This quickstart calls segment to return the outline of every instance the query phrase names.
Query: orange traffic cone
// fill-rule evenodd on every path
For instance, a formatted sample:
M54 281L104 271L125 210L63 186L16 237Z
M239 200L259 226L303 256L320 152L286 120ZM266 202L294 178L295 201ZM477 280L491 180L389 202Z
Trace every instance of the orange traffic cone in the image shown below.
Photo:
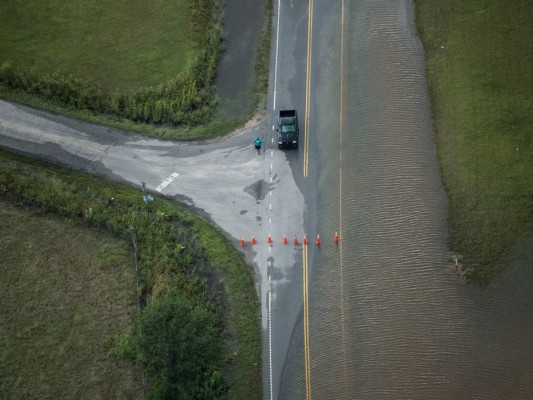
M272 244L273 243L272 239L271 234L269 234L267 239L267 243L270 244Z
M252 235L252 237L251 241L252 245L258 244L257 243L257 239L256 241L255 235Z
M306 234L305 236L304 234L303 245L308 245L308 242Z
M337 232L336 232L334 236L334 243L337 244L339 243L339 236Z
M241 237L240 241L240 245L241 247L245 247L246 245L246 244L243 237Z
M299 245L297 237L295 236L293 241L293 245Z
M288 240L285 234L283 237L283 243L284 245L288 244Z
M321 243L320 237L318 234L316 240L316 245L320 245Z

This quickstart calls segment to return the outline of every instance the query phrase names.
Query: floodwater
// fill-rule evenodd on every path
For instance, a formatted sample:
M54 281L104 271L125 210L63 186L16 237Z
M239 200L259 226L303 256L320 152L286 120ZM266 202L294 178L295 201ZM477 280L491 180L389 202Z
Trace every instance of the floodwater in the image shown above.
M391 0L346 1L344 29L341 36L340 18L340 1L315 2L316 30L322 33L315 41L330 54L314 52L314 91L321 94L321 104L315 99L312 104L317 144L318 166L315 170L319 191L316 226L322 229L323 242L337 231L341 233L341 246L310 247L309 319L311 368L310 372L311 396L315 399L525 399L533 397L533 264L531 253L517 254L517 262L493 285L485 290L466 284L452 270L447 244L447 204L438 169L424 69L422 47L415 33L413 1ZM306 393L303 361L302 324L295 329L279 395L280 399L303 399ZM531 250L533 242L529 240L522 248ZM340 42L342 36L344 40L343 57Z

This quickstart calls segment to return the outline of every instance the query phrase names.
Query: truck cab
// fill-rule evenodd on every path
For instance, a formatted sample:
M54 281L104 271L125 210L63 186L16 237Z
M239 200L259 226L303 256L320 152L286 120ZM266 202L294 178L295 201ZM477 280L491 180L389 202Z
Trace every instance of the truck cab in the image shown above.
M298 119L296 110L280 110L279 114L277 130L278 134L278 148L298 148L299 131L298 124Z

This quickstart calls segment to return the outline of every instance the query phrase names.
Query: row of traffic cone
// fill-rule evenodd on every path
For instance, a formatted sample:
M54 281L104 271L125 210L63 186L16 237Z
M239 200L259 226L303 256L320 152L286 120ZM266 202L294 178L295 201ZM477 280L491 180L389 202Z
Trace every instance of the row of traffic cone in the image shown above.
M335 244L338 244L340 239L338 233L335 233L333 239ZM267 238L267 243L271 245L273 244L273 239L270 233ZM246 243L243 236L240 240L240 247L245 247ZM288 239L285 234L283 237L282 243L285 245L289 243ZM321 240L319 235L317 235L315 242L316 245L321 245ZM304 235L303 242L302 240L302 245L308 245L307 235ZM256 241L255 235L252 235L251 244L253 245L257 244L257 239ZM296 236L295 236L293 240L293 245L300 245Z

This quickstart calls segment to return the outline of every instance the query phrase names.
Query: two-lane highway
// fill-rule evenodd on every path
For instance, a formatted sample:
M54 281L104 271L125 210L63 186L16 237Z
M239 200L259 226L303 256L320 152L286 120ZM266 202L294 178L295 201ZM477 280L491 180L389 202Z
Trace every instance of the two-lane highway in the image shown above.
M249 243L253 234L259 243L242 249L255 268L262 313L264 399L284 399L524 399L533 391L533 304L531 300L532 268L511 269L509 281L481 291L462 284L448 268L446 199L439 177L425 78L422 47L416 35L412 0L275 0L269 116L266 122L237 135L201 144L184 144L155 140L89 124L0 101L0 145L78 169L137 185L145 181L147 188L184 201L207 213L237 244L241 236ZM272 127L279 109L298 109L302 123L299 151L278 151ZM265 137L266 150L258 156L251 145L254 136ZM309 245L302 246L303 234L308 234ZM336 231L341 239L337 245L332 240ZM322 245L314 244L319 233ZM269 233L274 243L266 243ZM283 234L290 243L282 244Z
M522 317L532 326L530 315L532 308L500 288L488 294L463 286L455 275L449 272L449 255L447 249L447 204L438 169L426 83L423 50L416 34L413 1L367 0L301 1L281 2L279 46L279 63L287 68L278 70L278 77L297 70L294 81L305 79L305 88L277 83L278 101L290 108L304 106L304 146L292 173L305 198L305 230L321 234L323 245L316 246L313 239L302 256L302 312L293 331L278 392L274 392L273 399L416 399L526 398L532 380L529 374L533 361L517 355L525 348L531 356L532 342L521 328L505 332L515 339L509 342L501 329L502 321L519 328ZM496 308L486 297L507 299ZM305 15L307 29L293 29ZM332 239L335 232L340 232L340 243L334 246ZM288 44L300 43L299 49Z

